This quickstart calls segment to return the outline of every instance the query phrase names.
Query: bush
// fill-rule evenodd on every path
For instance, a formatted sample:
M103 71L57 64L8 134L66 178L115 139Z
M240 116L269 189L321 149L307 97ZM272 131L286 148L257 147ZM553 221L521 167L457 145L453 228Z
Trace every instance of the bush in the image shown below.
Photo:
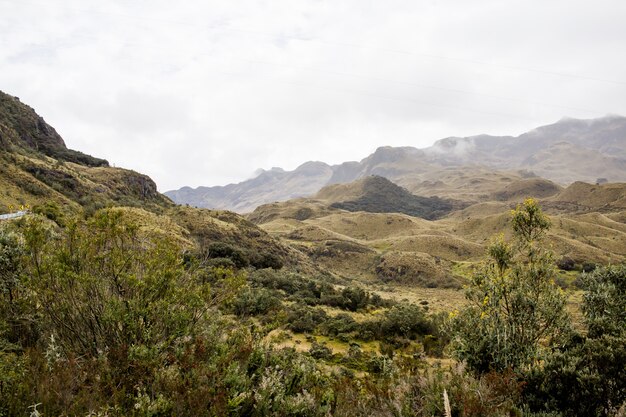
M563 256L556 263L558 268L565 271L570 271L574 270L576 266L575 261L571 258L567 256Z
M239 316L250 316L265 315L272 311L278 310L281 306L281 301L268 290L266 289L260 289L250 288L240 293L233 301L232 304L233 312Z
M588 273L592 272L596 269L597 265L596 264L592 262L587 261L582 264L582 271L586 273Z
M217 258L227 258L231 260L238 268L242 268L249 265L249 259L247 255L241 250L230 245L226 243L218 242L214 242L209 244L206 251L207 257L212 259Z
M323 324L322 329L322 333L328 336L332 336L347 335L358 330L359 324L348 314L343 313L336 316L328 318Z
M63 214L58 204L57 203L48 201L42 205L37 205L33 207L32 212L42 215L60 225L63 218Z
M313 308L306 306L298 305L288 312L287 319L288 324L287 327L295 333L312 333L316 330L317 326L325 322L328 317L324 311L318 308Z
M583 298L583 311L586 325L588 330L587 337L573 335L565 345L546 358L543 367L530 372L527 378L526 401L533 410L542 411L560 411L566 416L590 415L599 416L613 415L613 411L626 402L626 312L626 265L595 269L594 273L582 275L583 286L587 291Z
M325 345L314 341L310 349L309 350L309 354L315 359L328 359L332 357L332 350Z

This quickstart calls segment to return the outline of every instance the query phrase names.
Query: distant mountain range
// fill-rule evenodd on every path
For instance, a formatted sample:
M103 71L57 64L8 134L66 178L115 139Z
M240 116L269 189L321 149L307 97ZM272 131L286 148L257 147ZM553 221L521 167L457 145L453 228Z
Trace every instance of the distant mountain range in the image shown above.
M233 210L239 212L249 212L260 205L272 202L313 195L325 186L350 182L373 175L387 178L415 193L430 184L436 184L439 179L438 175L448 175L452 168L479 170L483 169L513 172L524 177L541 176L564 186L576 181L597 182L613 182L626 181L626 117L608 116L602 118L587 120L565 118L553 124L540 127L516 137L483 135L466 137L451 137L439 140L430 147L422 149L411 147L380 147L375 152L359 162L353 161L331 166L322 162L307 162L292 171L285 171L279 168L263 171L253 179L225 186L201 187L194 189L187 187L166 192L167 196L177 203L209 208Z

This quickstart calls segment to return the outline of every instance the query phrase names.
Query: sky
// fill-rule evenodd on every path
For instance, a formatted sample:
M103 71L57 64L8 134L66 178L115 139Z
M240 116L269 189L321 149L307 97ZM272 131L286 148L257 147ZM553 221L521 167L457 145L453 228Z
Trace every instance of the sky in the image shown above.
M593 118L611 114L626 115L626 3L622 0L463 0L449 1L427 0L271 0L131 0L0 0L0 89L31 106L59 132L69 147L108 160L112 164L151 175L161 192L187 186L223 185L249 179L258 168L280 167L290 170L311 159L333 164L364 158L381 145L425 147L444 137L482 134L515 135L566 117Z

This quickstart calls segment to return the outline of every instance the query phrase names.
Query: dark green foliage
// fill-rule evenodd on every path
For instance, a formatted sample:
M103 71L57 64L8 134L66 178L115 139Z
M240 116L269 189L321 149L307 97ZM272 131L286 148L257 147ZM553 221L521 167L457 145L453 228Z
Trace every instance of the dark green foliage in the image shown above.
M24 257L26 253L23 240L18 234L0 229L0 350L21 343L29 345L36 336L37 330L36 326L32 326L31 315L26 302L28 288L25 285L22 275ZM2 346L2 339L9 345Z
M211 259L230 259L237 268L244 268L248 266L259 269L271 268L274 269L280 269L284 266L280 257L272 253L266 252L254 252L249 250L238 248L230 244L222 242L213 242L207 245L206 256Z
M316 330L317 326L325 322L328 318L327 314L322 310L318 308L312 308L307 306L297 305L287 313L288 328L296 333L312 333Z
M309 349L309 353L313 358L318 359L329 359L332 355L332 350L326 346L326 345L315 342L313 342L311 348Z
M333 317L329 317L322 323L321 328L322 328L321 333L328 336L332 336L347 335L352 333L356 331L360 328L359 324L349 315L344 313L342 313Z
M583 303L583 310L588 332L586 338L575 334L570 338L569 342L548 357L543 367L535 370L529 374L525 394L526 402L535 410L561 411L565 416L589 415L600 416L612 415L626 400L626 265L598 269L582 278L583 285L586 290Z
M87 189L83 187L76 177L62 170L57 170L42 166L36 165L28 165L23 169L27 172L31 174L38 180L71 199L77 200L87 193Z
M597 266L595 263L587 261L585 261L584 263L583 261L582 268L581 266L583 272L587 273L591 272L595 270Z
M274 295L271 291L263 288L248 288L240 293L232 302L233 312L239 316L253 316L264 315L277 310L281 308L281 302L279 298Z
M208 259L205 264L209 267L213 267L218 268L218 267L225 268L237 268L237 266L235 262L231 259L230 258L226 258L218 257L219 258L214 258Z
M386 311L381 319L367 321L362 324L363 334L369 334L374 338L379 340L394 341L398 342L403 339L416 340L424 336L438 334L438 329L432 319L426 316L424 308L420 306L411 304L397 305Z
M571 342L548 357L543 368L534 369L526 378L526 387L524 391L525 401L531 409L560 412L565 416L611 416L626 400L626 339L605 335L595 339L573 338Z
M363 188L363 195L359 198L353 201L344 201L331 204L331 207L337 208L349 211L363 211L377 213L402 213L431 220L443 217L454 209L459 208L459 202L455 202L437 197L429 197L415 196L405 189L396 185L387 179L379 176L373 176L366 179Z
M604 335L620 337L626 337L626 265L621 265L597 269L593 272L582 276L583 286L587 291L584 296L583 310L590 337L598 337Z
M562 258L557 261L557 267L562 270L565 271L570 271L575 270L576 266L575 261L571 258L567 256L563 256Z
M264 269L269 268L277 270L283 268L284 264L281 258L273 253L263 252L261 253L251 252L249 256L250 260L250 265L258 269Z
M320 279L309 278L293 273L273 271L267 269L253 272L250 276L250 281L252 285L265 288L283 291L287 295L287 299L312 305L326 305L350 311L364 310L370 306L376 307L389 306L391 303L358 287L347 287L340 291L331 284Z
M229 244L219 242L215 242L210 244L207 248L207 254L208 258L227 258L231 260L238 268L242 268L249 265L249 259L247 255L241 250Z

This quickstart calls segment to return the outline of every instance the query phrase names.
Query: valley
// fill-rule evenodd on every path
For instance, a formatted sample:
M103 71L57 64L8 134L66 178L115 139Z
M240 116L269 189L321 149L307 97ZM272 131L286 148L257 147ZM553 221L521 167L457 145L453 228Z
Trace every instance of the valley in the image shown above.
M16 415L38 402L44 415L192 415L276 415L430 415L442 412L441 390L451 391L455 413L480 403L478 415L517 415L543 397L561 398L556 385L567 370L560 355L593 368L591 379L579 382L584 389L607 377L618 385L623 381L624 340L622 306L626 237L626 120L617 116L589 121L567 119L514 138L484 136L442 139L427 149L382 147L363 161L332 166L312 161L291 172L273 169L239 185L160 193L150 177L67 148L61 136L28 106L8 94L0 93L0 215L27 204L32 211L0 222L0 259L2 286L0 313L0 415ZM595 343L608 345L616 358L605 370L593 347ZM588 409L602 410L606 399L597 396ZM622 386L610 398L626 401Z

